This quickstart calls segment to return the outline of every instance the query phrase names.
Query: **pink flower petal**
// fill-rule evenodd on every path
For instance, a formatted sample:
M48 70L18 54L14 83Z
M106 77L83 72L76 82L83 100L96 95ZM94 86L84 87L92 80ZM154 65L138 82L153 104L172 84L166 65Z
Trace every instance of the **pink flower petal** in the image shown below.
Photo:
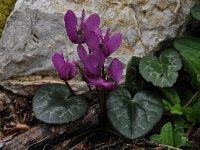
M99 27L100 23L100 19L98 14L93 14L89 16L85 23L89 31L90 30L91 31L92 30L93 31L97 31L95 30Z
M122 34L121 33L117 33L112 36L111 37L108 42L106 46L109 52L109 55L116 51L120 46L122 41Z
M85 14L85 10L83 8L82 13L80 19L81 22L84 22Z
M79 44L77 48L78 54L81 61L83 63L86 61L87 57L87 53L84 47L80 44Z
M68 76L68 80L72 79L77 73L76 63L75 62L71 62L69 65L70 69L70 72Z
M108 69L108 73L111 79L115 81L116 84L120 84L119 83L122 77L123 70L123 66L121 62L116 58L114 59L113 60L110 65Z
M65 15L64 17L66 32L67 30L67 34L71 42L76 43L78 43L77 28L77 18L74 13L73 11L69 10L68 10Z
M92 77L94 78L90 77L87 77L87 81L88 81L90 85L94 85L101 88L106 89L113 89L113 84L109 82L107 82L100 77Z
M54 66L57 71L59 75L62 80L67 80L67 76L69 72L69 69L64 59L64 57L62 53L61 54L59 53L55 53L52 58L52 63L53 61Z

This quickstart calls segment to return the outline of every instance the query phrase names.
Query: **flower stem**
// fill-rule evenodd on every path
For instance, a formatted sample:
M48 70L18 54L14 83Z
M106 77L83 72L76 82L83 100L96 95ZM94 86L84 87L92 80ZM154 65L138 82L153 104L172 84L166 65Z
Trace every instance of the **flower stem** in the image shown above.
M101 93L100 98L100 123L102 126L104 117L105 105L105 93L103 89L101 89L100 95Z
M84 76L83 69L78 65L75 66L78 67L79 70L83 81L85 81L84 78ZM90 85L88 83L87 86L90 92L92 91L92 89Z
M184 107L188 107L198 95L200 93L200 89L198 89L190 99L186 104Z
M105 92L103 88L101 88L101 90L100 95L101 93L100 98L100 124L104 123L103 122L104 117L105 105ZM104 65L103 66L101 72L102 79L105 80Z
M67 86L74 97L75 94L68 82L69 81L64 80L66 81L64 81Z

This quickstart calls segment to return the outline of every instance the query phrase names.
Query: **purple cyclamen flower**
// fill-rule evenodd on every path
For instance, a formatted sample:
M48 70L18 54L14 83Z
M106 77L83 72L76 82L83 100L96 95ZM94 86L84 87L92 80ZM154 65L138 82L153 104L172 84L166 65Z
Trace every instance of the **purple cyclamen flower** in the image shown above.
M102 41L102 46L103 44L102 49L103 53L106 58L111 54L117 50L120 46L122 41L122 35L121 33L117 33L113 35L110 37L110 29L108 28L104 37Z
M84 66L84 74L87 76L97 76L101 75L101 71L103 67L105 60L105 58L101 51L95 51L88 55L85 49L82 45L78 45L78 48L77 49L79 57Z
M69 38L72 43L76 43L77 44L86 42L84 40L84 39L83 35L78 27L77 17L76 16L73 11L69 10L68 10L65 15L64 18L66 31ZM83 13L82 14L83 16Z
M119 84L120 81L122 77L123 70L123 66L121 62L117 59L116 58L114 59L113 60L108 68L108 74L110 78L111 79L115 82L113 83L114 82L109 82L105 80L100 76L86 76L86 78L89 84L106 89L112 89L116 88Z
M67 58L65 61L63 54L64 53L55 53L52 58L52 63L53 61L54 66L58 73L61 79L67 81L65 80L69 80L73 78L77 73L76 63L74 62L70 62Z
M94 14L90 15L86 21L84 21L85 16L85 12L83 9L80 19L80 26L78 26L78 23L77 18L73 11L69 10L66 13L64 18L67 34L71 42L78 44L86 43L89 48L92 51L97 50L99 49L99 45L100 39L98 38L102 35L101 30L99 27L100 23L100 19L98 15L99 14Z
M122 77L123 70L123 66L121 62L116 58L114 58L111 63L109 67L108 68L108 73L111 79L114 81L116 85L118 85Z

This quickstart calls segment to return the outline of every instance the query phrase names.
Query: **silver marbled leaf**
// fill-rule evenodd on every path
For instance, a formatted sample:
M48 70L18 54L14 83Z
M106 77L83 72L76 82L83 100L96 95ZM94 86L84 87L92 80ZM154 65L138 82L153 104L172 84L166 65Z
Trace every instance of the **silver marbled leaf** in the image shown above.
M177 71L181 69L182 65L182 62L179 53L173 49L166 49L160 54L159 59L156 56L152 55L148 55L144 57L140 60L139 66L139 70L142 76L146 81L151 82L152 82L153 85L160 87L172 87L174 83L175 83L178 76L178 72Z
M160 119L162 116L163 112L163 108L162 103L159 97L156 95L150 92L146 91L141 91L136 93L133 99L127 89L121 88L118 89L110 93L106 102L108 116L114 128L121 134L127 138L131 139L135 139L143 136L147 134L156 124Z
M86 112L88 107L87 102L83 97L79 96L72 96L71 92L70 91L67 87L67 86L60 84L49 84L51 85L46 85L40 88L35 95L33 99L33 103L32 105L36 118L44 122L48 123L57 124L68 123L76 120L83 116Z

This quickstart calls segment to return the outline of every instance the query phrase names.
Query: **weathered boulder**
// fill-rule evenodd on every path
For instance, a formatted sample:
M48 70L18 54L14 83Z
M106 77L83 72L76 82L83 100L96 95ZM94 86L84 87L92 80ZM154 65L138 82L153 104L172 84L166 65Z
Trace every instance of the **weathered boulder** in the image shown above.
M33 75L46 76L55 74L51 60L52 54L57 51L62 51L70 58L77 59L76 48L67 38L64 26L63 16L68 9L74 10L79 17L83 8L86 10L86 14L91 14L93 11L100 14L103 31L109 26L112 32L121 32L123 35L123 42L120 50L112 55L119 58L126 64L132 55L141 56L158 49L158 44L164 41L179 36L184 31L191 7L200 0L117 0L100 0L96 1L92 0L17 0L14 10L8 19L0 42L0 80L5 81L5 79L14 79L23 76Z

